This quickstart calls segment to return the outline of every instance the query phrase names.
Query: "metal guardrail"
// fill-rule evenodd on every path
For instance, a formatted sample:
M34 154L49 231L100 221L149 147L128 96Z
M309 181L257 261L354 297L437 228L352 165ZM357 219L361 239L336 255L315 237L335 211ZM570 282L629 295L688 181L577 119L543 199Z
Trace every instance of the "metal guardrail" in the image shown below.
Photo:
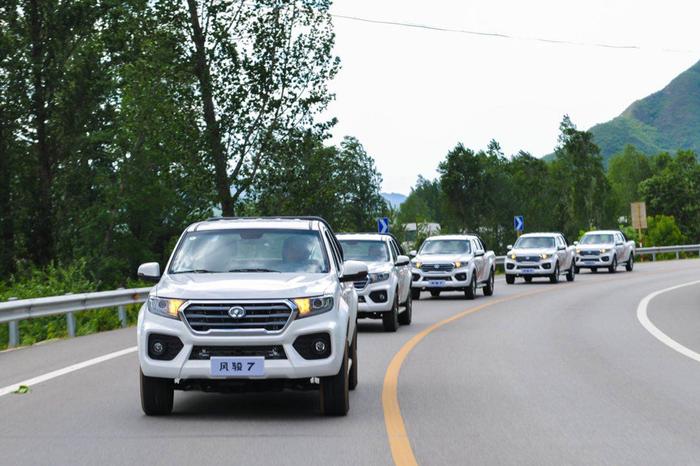
M107 291L65 295L61 296L19 300L11 298L9 301L0 303L0 323L9 323L9 337L8 346L13 347L19 345L19 321L33 318L64 314L66 315L68 331L69 336L74 337L76 328L74 312L114 307L116 306L122 328L127 326L125 305L141 303L145 301L151 288L146 288L122 289Z
M42 298L19 300L11 297L9 301L0 303L0 324L9 323L9 339L8 346L13 347L19 345L19 321L33 318L64 314L66 315L69 336L75 336L75 319L74 312L113 307L117 307L122 328L127 326L125 305L141 303L145 301L151 288L121 289L109 291L84 293ZM657 254L674 253L679 260L681 253L690 252L697 252L700 256L700 243L691 245L667 246L636 248L636 255L652 255L652 260L656 260ZM496 256L496 264L503 265L505 256Z
M666 254L670 253L676 255L676 259L680 259L680 253L695 252L700 256L700 244L693 244L689 245L664 246L650 247L644 247L636 248L635 256L650 255L655 262L657 254ZM506 256L496 256L496 265L503 265Z

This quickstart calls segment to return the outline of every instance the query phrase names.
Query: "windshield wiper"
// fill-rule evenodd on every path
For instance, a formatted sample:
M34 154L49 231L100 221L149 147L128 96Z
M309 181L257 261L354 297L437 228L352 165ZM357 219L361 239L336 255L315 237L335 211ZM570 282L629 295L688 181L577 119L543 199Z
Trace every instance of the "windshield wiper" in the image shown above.
M271 272L280 273L279 271L265 268L240 268L236 269L232 269L227 272L231 272L248 273L267 272Z
M209 270L203 269L193 269L191 270L182 270L171 272L172 274L189 273L217 273L217 272Z

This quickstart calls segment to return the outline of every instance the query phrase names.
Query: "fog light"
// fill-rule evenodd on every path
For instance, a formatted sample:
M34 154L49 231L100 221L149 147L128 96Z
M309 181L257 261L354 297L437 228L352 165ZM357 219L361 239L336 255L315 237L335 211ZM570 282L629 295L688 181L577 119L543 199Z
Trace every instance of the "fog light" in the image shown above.
M159 356L163 354L165 350L165 349L164 345L159 341L157 341L153 343L152 347L152 351L154 355Z
M319 354L323 354L326 350L326 343L322 340L317 340L314 344L314 348L317 353Z

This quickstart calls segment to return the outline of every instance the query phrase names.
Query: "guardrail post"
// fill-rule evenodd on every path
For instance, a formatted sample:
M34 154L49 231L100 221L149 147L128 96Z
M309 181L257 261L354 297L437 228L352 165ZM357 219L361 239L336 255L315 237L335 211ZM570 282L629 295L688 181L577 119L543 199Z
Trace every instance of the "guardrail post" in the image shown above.
M20 340L19 333L19 321L10 321L8 324L8 347L13 348L19 345ZM12 297L7 300L10 301L14 301L18 299L17 297Z
M656 252L652 253L652 261L656 261L656 253L654 253Z
M680 259L680 251L676 251L676 258L677 260Z
M76 324L75 317L73 313L73 312L66 312L67 328L69 337L75 337L76 333ZM74 293L68 292L70 293L66 293L66 295L71 295Z
M118 317L122 328L126 328L127 326L127 321L126 310L124 305L119 305L118 308ZM121 287L117 289L123 289L125 288Z

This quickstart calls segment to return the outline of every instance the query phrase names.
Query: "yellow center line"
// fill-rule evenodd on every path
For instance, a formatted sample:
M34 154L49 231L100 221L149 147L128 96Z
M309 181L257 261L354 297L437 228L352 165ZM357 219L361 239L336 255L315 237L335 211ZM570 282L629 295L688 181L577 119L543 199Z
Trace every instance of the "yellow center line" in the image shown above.
M559 289L558 287L522 293L508 297L492 300L487 303L468 309L443 320L437 322L415 335L407 342L401 348L394 356L387 369L383 383L382 400L386 429L394 463L398 466L409 466L418 464L414 455L407 433L399 405L398 394L398 384L399 374L403 363L408 355L418 343L435 330L447 324L484 309L488 307L525 297Z

